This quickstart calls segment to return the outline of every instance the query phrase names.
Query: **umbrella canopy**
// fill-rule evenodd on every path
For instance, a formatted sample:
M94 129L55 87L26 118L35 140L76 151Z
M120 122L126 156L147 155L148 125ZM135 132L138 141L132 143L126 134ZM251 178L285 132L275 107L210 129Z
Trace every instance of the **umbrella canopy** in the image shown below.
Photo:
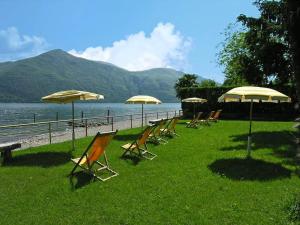
M196 97L191 97L193 98L187 98L182 100L182 102L193 103L194 107L193 105L193 109L194 119L195 117L195 104L198 103L204 103L208 101L205 99L200 98Z
M250 122L248 139L247 152L247 156L250 157L251 149L251 136L252 120L253 102L269 102L274 103L287 102L291 102L291 98L289 96L282 94L282 93L272 89L268 88L249 86L243 86L245 87L240 87L234 88L230 90L221 96L218 100L220 102L250 102L250 114L249 118Z
M84 91L72 90L68 90L66 91L62 91L54 93L44 97L42 97L42 101L50 103L72 103L72 148L74 151L75 147L75 133L74 114L74 101L79 100L97 100L104 99L104 96L102 95Z
M74 90L66 90L68 91L63 91L57 92L47 96L46 96L41 99L45 102L54 103L69 103L73 102L77 100L95 100L104 99L104 96L102 95L97 94L89 92Z
M126 100L125 104L142 104L142 126L143 128L143 122L144 124L143 120L144 116L143 115L144 114L143 109L143 105L146 104L161 104L162 102L158 99L154 97L145 95L136 95L138 96L134 96Z

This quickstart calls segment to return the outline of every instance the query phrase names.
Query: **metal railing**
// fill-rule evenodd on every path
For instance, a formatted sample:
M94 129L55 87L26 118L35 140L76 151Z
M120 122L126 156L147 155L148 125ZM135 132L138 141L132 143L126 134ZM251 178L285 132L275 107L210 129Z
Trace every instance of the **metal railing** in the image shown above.
M72 139L72 119L57 120L36 122L8 125L4 125L0 126L0 143L5 142L18 141L22 143L23 147L28 147L51 143L56 143ZM74 119L74 122L76 138L94 135L99 131L108 131L118 129L125 129L139 127L142 125L142 113L137 113L135 114L118 115L112 116L107 113L107 116L89 117L82 117ZM174 110L170 111L150 112L144 113L144 124L148 124L149 120L164 118L169 118L182 115L182 110Z

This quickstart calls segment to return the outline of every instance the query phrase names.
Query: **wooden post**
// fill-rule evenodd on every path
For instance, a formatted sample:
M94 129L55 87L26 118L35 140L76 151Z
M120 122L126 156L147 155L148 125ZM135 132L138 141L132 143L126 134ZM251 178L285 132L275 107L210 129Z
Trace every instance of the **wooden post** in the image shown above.
M34 112L33 117L33 121L35 124L36 120L36 114Z
M56 120L57 122L59 118L58 113L59 112L56 112Z
M87 123L87 119L85 119L85 136L88 136L88 130Z
M81 121L83 124L84 113L85 112L81 111Z
M133 124L133 118L131 114L130 116L131 127L132 129L133 125L132 122Z
M108 108L107 113L107 124L109 124L109 122L110 110Z
M114 129L114 119L115 118L111 117L111 122L112 132Z
M51 125L50 121L48 125L49 127L49 142L51 145L52 141L51 129Z

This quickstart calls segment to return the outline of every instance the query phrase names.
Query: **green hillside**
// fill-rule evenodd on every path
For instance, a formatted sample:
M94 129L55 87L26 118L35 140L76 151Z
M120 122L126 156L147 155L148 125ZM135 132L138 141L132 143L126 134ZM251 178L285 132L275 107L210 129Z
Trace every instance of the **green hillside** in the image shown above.
M39 102L41 97L60 90L73 89L84 90L99 93L105 95L105 102L122 102L133 95L144 94L157 97L164 102L173 102L178 101L175 96L175 92L173 87L175 82L183 73L170 69L160 68L136 72L131 72L108 63L92 61L73 56L61 50L53 50L38 56L14 62L10 62L0 63L0 102Z

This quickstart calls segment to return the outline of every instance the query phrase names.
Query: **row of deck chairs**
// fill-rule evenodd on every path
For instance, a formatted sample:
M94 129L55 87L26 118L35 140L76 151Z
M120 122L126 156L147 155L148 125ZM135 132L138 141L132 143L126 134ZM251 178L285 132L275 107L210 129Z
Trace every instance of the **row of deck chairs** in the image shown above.
M203 118L203 112L199 112L196 117L189 122L187 122L186 127L192 128L196 128L200 125L210 125L209 122L217 122L219 118L222 111L223 110L218 110L216 111L211 111L207 116Z
M111 141L118 131L114 131L102 133L98 132L80 158L70 159L75 165L70 174L71 178L74 175L77 168L80 168L91 175L95 178L100 180L105 181L119 174L117 172L110 168L106 154L105 150ZM126 156L131 155L151 160L155 158L157 155L149 151L147 146L147 142L152 142L156 144L162 143L165 144L167 143L166 137L171 136L178 136L175 129L177 123L180 117L174 117L171 119L163 119L158 123L154 125L148 126L143 130L137 139L132 142L121 146L124 151L121 157L125 158ZM99 162L102 157L104 162Z

